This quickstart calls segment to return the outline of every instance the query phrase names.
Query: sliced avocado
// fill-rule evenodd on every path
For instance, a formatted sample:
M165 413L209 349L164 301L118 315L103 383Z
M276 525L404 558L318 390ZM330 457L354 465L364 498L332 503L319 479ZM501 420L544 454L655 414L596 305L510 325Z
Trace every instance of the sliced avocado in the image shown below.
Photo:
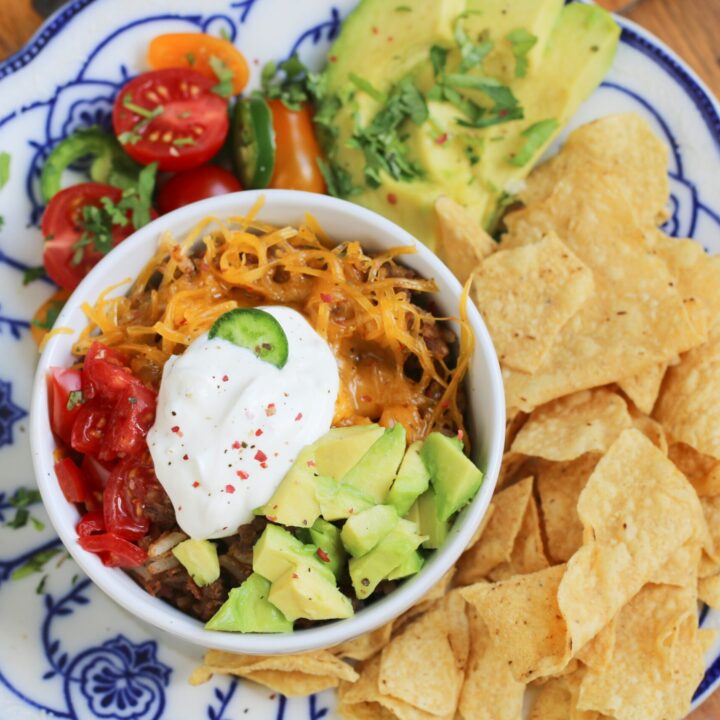
M448 437L437 432L433 432L426 438L419 454L430 473L432 486L436 497L438 520L445 521L469 502L481 486L483 478L483 472L458 448L458 444Z
M356 595L359 599L364 599L370 596L381 581L386 578L413 553L425 538L419 535L415 523L405 520L400 520L395 528L389 533L368 553L358 558L352 558L349 562L349 570L351 579Z
M271 603L277 607L289 621L294 621L300 618L314 620L325 620L346 618L353 615L352 602L335 586L334 579L330 581L314 564L300 563L285 572L273 582L268 596Z
M267 503L259 509L259 514L264 514L273 522L292 527L310 527L320 514L320 506L316 498L315 490L317 477L314 465L314 447L311 445L303 449L290 469Z
M341 534L343 544L347 551L354 557L359 557L367 553L397 525L399 520L398 514L394 507L387 505L377 505L351 517L344 524Z
M250 633L256 632L271 633L291 632L294 624L286 618L279 609L268 601L271 585L269 581L254 572L238 587L231 589L227 600L215 614L206 624L205 628L209 630Z
M403 426L397 422L392 428L386 429L384 433L342 479L341 484L358 489L370 497L377 503L383 503L385 499L404 455L406 446L406 434Z
M322 517L328 521L342 520L371 507L375 504L373 499L360 490L350 486L339 484L328 478L321 476L316 479L316 495L321 511Z
M387 503L394 506L400 516L404 516L418 497L428 489L430 476L419 454L423 442L417 441L408 447L393 484L387 496Z
M424 558L420 552L416 551L407 556L403 562L388 575L387 580L397 580L405 578L418 573L422 568L424 564Z
M253 571L272 582L288 570L302 562L306 564L314 565L320 573L325 575L334 583L336 578L328 566L319 559L316 554L317 548L312 545L305 545L286 530L276 525L268 524L253 548Z
M201 587L211 584L220 577L220 568L217 551L215 544L207 540L188 539L178 544L172 549L172 553L185 568L191 576L196 585Z
M314 458L316 465L315 470L317 474L333 478L338 481L356 464L383 433L384 429L376 424L369 424L331 429L314 444L315 448Z
M326 562L329 567L337 578L343 574L346 566L347 555L340 536L340 529L321 518L318 518L308 532L311 541L318 549L315 553L322 562Z
M420 533L428 537L423 543L423 547L427 549L437 549L442 545L447 537L450 527L449 520L439 520L438 515L437 499L433 490L429 490L419 497L408 513L407 518L417 523Z

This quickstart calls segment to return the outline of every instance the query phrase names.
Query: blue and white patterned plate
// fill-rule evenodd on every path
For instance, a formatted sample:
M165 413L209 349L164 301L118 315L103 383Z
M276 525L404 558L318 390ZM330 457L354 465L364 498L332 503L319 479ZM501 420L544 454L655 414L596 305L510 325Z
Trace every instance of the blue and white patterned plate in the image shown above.
M26 428L36 349L29 332L29 319L53 289L42 280L23 287L23 269L40 264L42 240L37 225L42 212L37 176L50 148L78 126L107 122L113 95L129 76L141 70L148 40L161 32L194 30L227 31L255 67L298 50L307 61L319 64L354 0L73 0L43 26L26 48L0 65L0 150L12 154L10 181L0 194L0 213L6 221L0 232L0 523L13 519L15 510L9 500L20 486L34 486ZM244 717L279 720L316 720L332 717L333 694L289 701L257 687L222 678L199 688L189 688L186 679L202 654L199 649L183 645L131 618L91 585L62 552L51 528L29 523L20 530L0 526L0 720L52 717L73 720L127 720L180 719L237 720ZM717 102L690 71L652 36L625 22L621 48L608 78L573 120L573 126L616 110L634 110L647 117L671 148L672 216L667 228L673 235L693 237L711 251L720 252L720 183L716 182L720 147L720 121ZM720 682L720 641L707 656L707 673L696 696L697 703ZM58 551L42 571L11 582L10 575L39 551ZM720 628L720 612L703 612L702 624ZM40 523L47 523L41 505L29 508Z

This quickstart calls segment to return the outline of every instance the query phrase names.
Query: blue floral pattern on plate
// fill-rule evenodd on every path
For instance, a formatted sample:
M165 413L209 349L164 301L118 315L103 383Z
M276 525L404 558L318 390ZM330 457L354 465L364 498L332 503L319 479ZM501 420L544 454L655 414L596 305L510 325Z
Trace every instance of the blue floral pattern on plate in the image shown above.
M42 239L37 227L43 208L38 189L39 171L53 146L81 125L108 125L113 95L128 78L142 69L142 48L155 33L172 30L223 31L242 48L254 68L269 60L299 52L308 63L318 65L355 0L191 0L187 2L128 0L73 0L45 24L25 49L0 65L0 148L13 154L11 181L0 195L0 211L7 223L0 236L0 456L0 523L9 522L15 510L11 499L20 485L33 485L25 428L35 350L29 337L30 317L53 287L46 277L25 288L21 274L40 261ZM184 718L231 720L246 717L274 720L319 720L332 717L332 694L290 700L249 684L222 677L199 688L189 688L186 678L203 653L144 625L127 615L80 575L45 521L41 506L28 507L37 521L19 530L0 527L0 638L0 720L51 717L73 720L150 720ZM645 115L670 148L671 216L665 228L671 235L692 237L713 252L720 252L720 192L707 159L720 157L720 119L715 101L684 65L644 32L625 24L619 55L606 81L575 116L572 126L611 112L633 110ZM707 673L696 696L699 700L720 681L720 643L708 654ZM41 571L11 580L38 552L49 558ZM702 625L720 627L720 613L703 611Z

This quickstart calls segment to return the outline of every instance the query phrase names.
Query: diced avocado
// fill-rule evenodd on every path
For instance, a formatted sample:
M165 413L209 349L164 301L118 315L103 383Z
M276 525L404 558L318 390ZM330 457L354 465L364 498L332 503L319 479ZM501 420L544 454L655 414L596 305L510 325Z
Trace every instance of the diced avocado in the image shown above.
M406 446L406 435L404 427L399 423L386 430L347 474L342 479L341 484L358 489L370 497L377 503L383 503L385 499L404 455Z
M316 463L315 472L320 475L332 478L339 481L363 456L378 438L382 436L384 429L376 424L335 428L331 429L314 444L315 448L314 458Z
M327 73L328 89L333 92L347 85L352 74L361 75L382 91L397 78L403 76L420 62L426 59L428 47L434 44L449 44L453 41L454 21L465 10L465 0L408 0L397 4L382 0L363 0L344 21L341 35L327 54L332 60L328 65ZM371 64L367 62L368 57L374 58Z
M431 489L420 496L407 515L408 519L416 522L420 533L428 537L423 543L423 547L427 549L437 549L442 545L447 537L450 527L450 520L439 520L436 496Z
M253 571L272 582L288 570L300 563L314 565L320 573L325 575L334 583L334 575L328 566L316 556L317 547L310 545L305 545L286 530L276 525L268 524L253 548Z
M268 601L268 597L271 586L270 582L256 573L252 573L239 587L231 589L227 600L215 614L206 624L205 628L209 630L250 633L256 632L271 633L291 632L293 628L293 623L287 619L277 607Z
M349 571L353 587L358 598L364 599L370 596L381 581L386 578L414 552L424 539L418 532L415 523L405 520L400 520L397 526L387 535L368 553L358 558L352 558L349 562Z
M394 570L387 577L388 580L398 580L418 573L422 568L424 564L424 558L420 552L414 551Z
M348 618L354 614L351 601L335 586L334 579L331 581L312 564L301 563L286 571L273 582L269 594L269 601L278 608L288 620L293 621L302 618L313 620L324 620Z
M340 536L340 529L321 518L318 518L308 532L312 543L319 549L315 552L321 562L326 562L336 577L340 577L344 572L346 565L347 555Z
M315 491L317 478L314 466L314 447L310 445L302 450L296 460L267 503L262 508L260 514L264 514L273 522L292 527L310 527L320 514L320 506L317 500Z
M419 454L430 472L431 482L436 498L438 519L442 521L447 520L470 501L482 484L483 474L461 450L452 439L438 432L433 432L426 438Z
M201 587L211 584L220 577L220 568L217 551L215 544L207 540L188 539L178 544L172 549L172 553L185 568L191 576L196 585Z
M394 482L387 496L387 503L394 506L400 516L404 516L415 501L429 486L429 474L419 454L422 443L418 441L410 445L406 452Z
M341 539L346 549L354 557L359 557L366 554L374 547L398 524L399 518L398 514L394 507L387 505L377 505L349 518L342 528Z
M358 489L348 486L339 484L330 479L321 476L316 479L316 496L324 519L330 521L345 519L374 505L374 500Z

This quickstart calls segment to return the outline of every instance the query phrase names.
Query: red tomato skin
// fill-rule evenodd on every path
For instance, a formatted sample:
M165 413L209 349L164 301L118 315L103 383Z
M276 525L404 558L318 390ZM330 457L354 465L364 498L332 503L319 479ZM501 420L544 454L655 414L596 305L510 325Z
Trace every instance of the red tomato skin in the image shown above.
M113 109L113 128L118 137L132 131L141 138L136 142L125 142L122 147L136 162L146 165L157 161L159 170L175 172L199 166L211 159L221 147L228 132L229 122L227 110L227 100L214 93L211 89L218 83L191 69L173 68L143 73L126 84L117 95ZM164 112L144 124L145 118L125 105L125 97L130 97L132 103L150 112L161 106ZM193 143L175 144L189 138Z
M90 493L90 490L88 482L81 470L70 457L66 457L55 463L54 468L60 487L67 501L71 503L83 503Z
M122 194L121 190L113 186L97 183L81 183L62 190L53 197L45 209L42 220L42 231L45 238L43 260L48 276L65 290L74 290L88 271L103 258L104 254L97 251L90 245L85 247L83 256L79 263L73 265L72 260L75 250L73 246L80 238L84 231L82 224L82 208L89 205L101 207L101 198L106 197L115 203L120 201ZM113 226L113 248L133 232L132 223L123 226Z
M160 212L164 214L176 209L207 198L239 191L243 189L234 174L220 167L213 165L204 165L178 174L169 179L161 188L157 197L157 205Z
M96 457L102 460L111 460L115 457L104 452L104 440L110 421L111 407L99 399L92 399L83 404L75 420L72 431L70 444L73 450Z
M66 444L70 443L73 425L82 404L77 402L71 410L67 409L70 393L82 390L82 375L78 369L55 367L50 369L48 377L48 391L51 429L56 436Z
M78 523L76 527L76 531L79 537L81 537L100 534L105 532L105 525L102 512L94 511L90 511L85 514Z
M99 342L94 342L87 351L83 365L83 390L86 398L91 399L99 397L107 401L115 401L122 395L128 393L138 381L127 368L127 359L120 353Z
M326 193L326 184L317 162L322 153L315 137L310 109L307 105L298 111L288 109L281 100L275 99L268 102L272 112L276 143L276 157L275 168L269 187L280 189L292 189L320 193Z
M147 449L146 436L155 419L156 395L138 381L129 391L129 395L118 398L112 412L110 426L106 437L107 447L119 457L123 457L131 455L139 455Z
M105 566L127 568L141 566L147 559L147 553L136 545L110 532L99 534L89 535L78 537L78 544L87 551L99 554Z

